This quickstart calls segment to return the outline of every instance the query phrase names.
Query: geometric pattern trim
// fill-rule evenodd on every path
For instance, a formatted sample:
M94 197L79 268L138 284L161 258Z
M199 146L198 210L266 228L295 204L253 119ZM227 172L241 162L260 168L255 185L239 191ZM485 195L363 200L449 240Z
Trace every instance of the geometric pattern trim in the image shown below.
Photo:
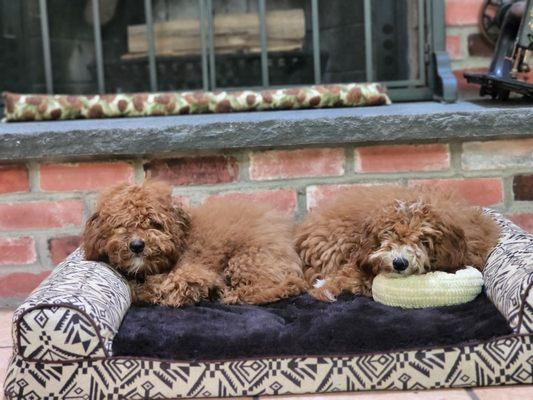
M533 284L533 235L526 232L499 214L491 210L484 210L501 226L501 236L498 244L490 254L483 272L486 291L487 295L509 322L510 326L518 333L533 333L533 292L531 288Z
M186 397L229 397L259 395L295 394L347 391L382 390L419 390L423 389L521 384L533 384L533 347L531 335L514 335L483 343L452 347L353 356L278 358L208 362L167 362L147 359L117 358L90 359L73 362L41 363L28 361L19 356L14 357L5 382L6 399L172 399Z
M105 357L106 354L103 343L98 336L98 331L91 320L84 314L70 307L60 306L56 307L36 307L25 313L23 318L19 322L18 330L19 334L18 340L19 354L26 359L52 361L69 360L90 357Z
M13 336L16 352L25 357L45 361L51 361L75 359L82 357L111 355L112 342L125 314L131 305L131 296L128 284L123 277L104 263L85 261L83 253L79 248L56 268L51 275L32 292L28 298L15 312L13 318Z

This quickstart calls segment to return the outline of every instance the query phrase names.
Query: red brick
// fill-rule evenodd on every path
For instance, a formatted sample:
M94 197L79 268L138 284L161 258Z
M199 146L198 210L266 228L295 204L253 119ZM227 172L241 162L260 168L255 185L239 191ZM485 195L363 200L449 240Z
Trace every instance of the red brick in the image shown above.
M0 297L25 297L43 281L50 273L49 271L38 273L29 273L23 272L0 275Z
M365 147L359 148L355 150L356 162L356 171L369 173L390 172L425 171L434 171L447 169L450 165L449 157L448 146L443 144L425 144L421 145L389 145Z
M414 180L409 182L410 185L426 185L439 187L443 189L453 191L464 198L472 204L482 206L489 206L503 202L502 180L498 178L466 178L464 179L428 179Z
M174 185L209 184L233 182L237 180L239 169L236 158L224 156L209 156L207 157L189 157L173 159L154 160L144 165L147 178L162 180Z
M62 201L41 201L18 203L8 203L0 204L0 229L13 229L44 228L64 227L73 225L78 226L82 225L82 214L83 206L80 200L64 200Z
M252 192L235 192L223 193L209 196L205 201L211 201L222 198L243 201L247 201L270 204L280 211L285 213L291 215L295 212L297 200L297 196L295 191L290 189L279 189L275 190L268 190Z
M494 52L494 47L485 39L481 33L473 33L468 36L468 54L472 56L483 57L492 57Z
M0 194L5 193L21 192L25 192L29 191L29 183L28 172L27 168L23 165L0 165Z
M531 213L525 213L513 214L507 215L508 218L523 229L531 233L533 233L533 212Z
M484 0L446 0L445 20L447 26L468 25L477 25L480 11Z
M533 168L533 138L527 138L525 139L485 141L483 142L469 142L463 144L462 161L463 170L486 170L516 168Z
M79 190L84 191L95 190L99 190L111 185L124 181L129 182L133 182L134 176L133 166L124 162L104 162L100 163L45 164L40 167L40 179L41 189L45 191L64 191Z
M514 199L521 201L533 201L533 174L529 175L521 175L513 177L513 185Z
M48 240L48 248L53 264L56 265L62 261L76 249L80 244L81 240L81 236L64 236L62 237L52 238Z
M35 243L31 237L26 237L12 238L0 237L0 265L17 264L30 264L36 261Z
M461 36L459 35L447 35L446 38L446 49L449 55L452 60L456 60L460 59L462 55Z
M344 149L338 148L325 148L323 149L276 150L252 153L250 157L250 168L249 170L251 179L256 180L287 179L292 178L326 176L339 176L344 174Z
M351 189L373 185L374 184L337 184L333 185L329 185L311 186L307 187L306 191L307 205L307 211L317 207L319 205L324 201L327 201L337 197L340 194L346 191Z

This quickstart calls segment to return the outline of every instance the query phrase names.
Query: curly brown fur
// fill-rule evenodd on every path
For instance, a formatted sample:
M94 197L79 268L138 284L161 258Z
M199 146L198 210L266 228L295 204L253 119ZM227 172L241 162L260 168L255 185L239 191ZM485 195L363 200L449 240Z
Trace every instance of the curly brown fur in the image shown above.
M320 300L333 301L342 292L371 296L372 279L379 273L417 274L437 270L452 272L467 265L482 269L489 251L497 244L499 229L493 220L482 213L481 209L471 206L454 194L433 188L421 187L414 188L389 185L360 188L344 192L334 200L310 212L298 228L296 236L296 246L304 264L304 272L307 282L315 286L309 293Z
M303 292L306 288L299 258L292 245L293 227L287 218L265 205L220 199L189 210L173 204L169 187L159 183L150 183L139 186L124 185L110 190L104 194L98 204L95 216L89 219L84 237L84 246L87 258L105 261L126 273L146 275L144 283L133 285L136 300L177 307L187 304L192 304L216 294L223 303L241 303L258 304L271 302ZM142 265L134 261L138 256L128 249L132 238L144 239L147 254ZM162 227L155 232L151 221L156 219Z
M174 266L185 247L190 225L190 218L183 209L173 203L170 188L162 183L151 182L143 185L120 184L102 192L97 202L95 211L87 221L82 239L82 244L86 259L107 262L126 276L140 276L168 271ZM135 240L141 240L145 246L139 254L130 250L130 243Z

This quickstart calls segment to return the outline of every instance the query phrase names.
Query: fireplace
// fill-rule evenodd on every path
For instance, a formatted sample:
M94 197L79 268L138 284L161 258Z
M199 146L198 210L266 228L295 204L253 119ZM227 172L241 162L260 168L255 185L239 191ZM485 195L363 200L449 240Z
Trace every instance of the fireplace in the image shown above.
M0 48L5 56L0 63L0 89L14 91L67 93L122 92L182 90L217 90L353 82L378 81L386 85L394 100L420 100L433 98L438 91L445 96L447 88L444 75L438 76L438 71L445 70L445 62L442 1L427 0L190 0L28 0L13 2L3 0L0 18Z

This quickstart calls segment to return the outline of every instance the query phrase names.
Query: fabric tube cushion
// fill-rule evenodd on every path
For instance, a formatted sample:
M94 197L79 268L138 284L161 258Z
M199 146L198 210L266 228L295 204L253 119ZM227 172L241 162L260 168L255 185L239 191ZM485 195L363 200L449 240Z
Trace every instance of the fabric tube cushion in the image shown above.
M4 93L5 111L6 122L90 118L109 118L212 113L320 108L373 106L390 104L391 102L383 86L377 83L348 83L340 84L306 86L283 89L230 91L176 92L93 95L48 95Z
M500 214L489 209L485 209L486 213L496 220L501 229L501 235L498 243L488 257L483 273L484 282L486 294L506 318L513 329L516 333L525 334L533 334L533 292L531 288L533 284L533 235L523 230Z
M112 341L131 303L131 296L128 284L120 275L104 263L85 261L82 252L79 248L55 268L52 274L33 291L28 298L15 312L13 318L13 341L15 345L15 352L26 359L48 361L68 360L91 357L111 356Z

